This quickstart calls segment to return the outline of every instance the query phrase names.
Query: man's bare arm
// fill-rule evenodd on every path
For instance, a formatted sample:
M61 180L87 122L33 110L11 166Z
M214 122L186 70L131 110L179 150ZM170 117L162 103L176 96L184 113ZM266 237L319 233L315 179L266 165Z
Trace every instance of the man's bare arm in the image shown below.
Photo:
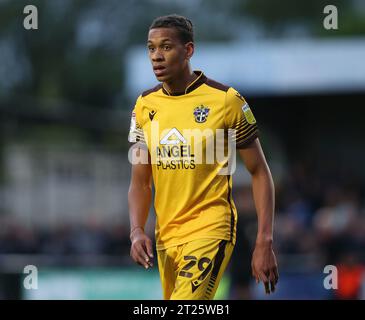
M134 261L147 269L149 266L152 267L152 260L153 256L152 243L151 239L144 233L144 228L147 220L152 197L152 179L151 164L140 164L132 164L131 180L128 195L130 223L130 228L131 250L130 254ZM137 156L144 157L148 157L148 152L146 149L135 146L133 147L138 148Z
M252 272L257 282L262 281L264 282L266 293L270 293L270 288L269 284L271 284L271 291L275 291L275 286L278 280L278 271L276 258L272 248L273 240L273 229L275 201L274 194L274 186L270 170L268 166L258 138L245 148L238 151L252 177L252 181L253 195L258 218L258 229L255 247L252 259Z

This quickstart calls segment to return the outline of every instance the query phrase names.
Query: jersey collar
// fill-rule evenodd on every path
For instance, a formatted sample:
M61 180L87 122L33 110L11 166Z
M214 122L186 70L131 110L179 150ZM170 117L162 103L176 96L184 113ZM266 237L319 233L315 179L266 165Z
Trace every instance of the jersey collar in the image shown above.
M186 88L184 92L176 93L171 93L166 90L162 84L162 90L164 94L171 96L178 96L182 95L187 94L194 90L206 82L207 78L202 71L196 70L197 71L193 71L197 76L197 78L189 84Z

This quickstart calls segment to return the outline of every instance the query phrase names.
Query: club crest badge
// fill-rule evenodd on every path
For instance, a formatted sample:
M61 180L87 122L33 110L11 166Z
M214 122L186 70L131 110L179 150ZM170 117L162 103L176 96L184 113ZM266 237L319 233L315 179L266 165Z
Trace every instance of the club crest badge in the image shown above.
M199 106L195 108L193 113L195 118L195 121L198 123L204 123L207 119L210 110L209 108L202 105Z

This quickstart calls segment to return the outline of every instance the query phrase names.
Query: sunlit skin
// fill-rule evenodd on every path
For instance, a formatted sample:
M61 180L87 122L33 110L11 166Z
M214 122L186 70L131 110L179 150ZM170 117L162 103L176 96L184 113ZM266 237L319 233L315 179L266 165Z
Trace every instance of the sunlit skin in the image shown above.
M149 57L153 68L153 71L158 81L162 82L165 89L170 93L180 93L184 92L186 88L197 76L191 71L190 60L194 52L194 42L189 42L184 44L180 38L177 30L173 28L156 28L149 31L147 45Z

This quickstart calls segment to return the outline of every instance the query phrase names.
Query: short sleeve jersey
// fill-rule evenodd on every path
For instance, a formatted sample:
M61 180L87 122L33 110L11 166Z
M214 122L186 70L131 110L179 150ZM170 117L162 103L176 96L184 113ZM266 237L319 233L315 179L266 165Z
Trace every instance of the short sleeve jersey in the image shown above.
M159 250L194 240L204 238L220 239L235 242L237 211L232 198L232 183L231 174L221 174L227 166L230 158L225 156L229 150L229 143L234 144L236 148L244 148L259 136L256 120L248 103L236 90L209 79L201 71L194 71L197 77L182 94L170 95L161 84L145 92L138 97L132 114L129 141L133 143L139 142L147 146L151 157L152 172L155 190L156 232L157 249Z

